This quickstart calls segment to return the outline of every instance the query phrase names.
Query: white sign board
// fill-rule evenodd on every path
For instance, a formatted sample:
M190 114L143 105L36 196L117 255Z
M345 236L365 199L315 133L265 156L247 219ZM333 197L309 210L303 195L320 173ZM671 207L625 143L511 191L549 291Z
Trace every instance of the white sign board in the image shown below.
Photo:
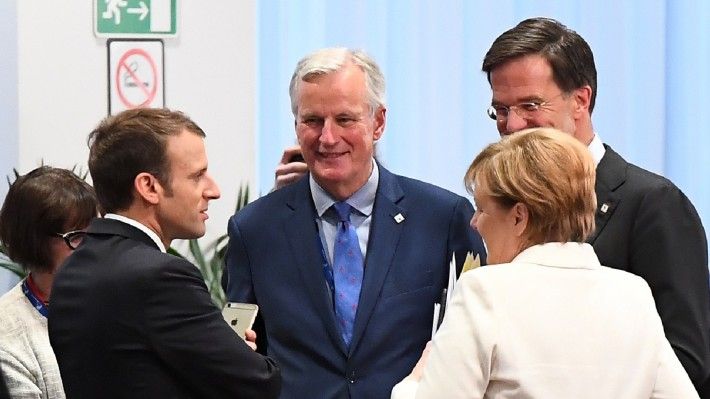
M159 40L109 40L107 44L109 57L109 74L108 78L109 96L109 114L114 115L124 110L143 107L148 108L164 108L164 76L163 53L163 42Z

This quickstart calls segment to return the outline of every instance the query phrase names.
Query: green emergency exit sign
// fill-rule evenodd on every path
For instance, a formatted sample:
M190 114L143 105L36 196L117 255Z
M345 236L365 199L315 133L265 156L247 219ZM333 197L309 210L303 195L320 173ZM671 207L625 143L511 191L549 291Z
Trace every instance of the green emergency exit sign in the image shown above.
M177 36L177 0L94 0L94 32L97 37L118 38L149 38L172 37Z

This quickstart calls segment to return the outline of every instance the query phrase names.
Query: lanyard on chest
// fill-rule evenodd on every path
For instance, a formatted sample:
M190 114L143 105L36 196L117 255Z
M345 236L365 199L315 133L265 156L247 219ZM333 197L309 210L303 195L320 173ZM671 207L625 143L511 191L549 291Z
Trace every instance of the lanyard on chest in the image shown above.
M23 292L28 299L32 305L40 314L46 318L48 315L48 305L43 302L36 294L32 289L28 282L31 277L28 277L22 282L21 287Z

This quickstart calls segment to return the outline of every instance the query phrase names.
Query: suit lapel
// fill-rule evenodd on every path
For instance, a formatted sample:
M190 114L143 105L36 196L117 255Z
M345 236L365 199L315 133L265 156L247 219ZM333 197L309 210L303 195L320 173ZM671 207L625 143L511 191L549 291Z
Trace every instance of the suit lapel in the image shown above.
M608 146L604 144L606 151L597 168L596 173L595 191L597 196L597 208L595 216L595 229L593 233L586 241L592 245L604 228L617 208L621 200L616 191L626 180L626 172L629 164L619 155Z
M362 286L354 328L350 351L352 353L357 346L363 335L378 299L386 276L395 257L397 247L404 225L399 215L406 218L406 210L397 205L404 195L394 175L379 165L380 179L373 210Z
M338 330L335 318L330 291L326 285L322 268L323 261L317 242L319 238L316 223L316 216L309 185L309 177L304 177L295 184L293 195L287 200L288 214L284 219L282 227L285 231L294 264L298 267L307 291L318 313L321 317L328 334L337 347L346 355L347 350Z

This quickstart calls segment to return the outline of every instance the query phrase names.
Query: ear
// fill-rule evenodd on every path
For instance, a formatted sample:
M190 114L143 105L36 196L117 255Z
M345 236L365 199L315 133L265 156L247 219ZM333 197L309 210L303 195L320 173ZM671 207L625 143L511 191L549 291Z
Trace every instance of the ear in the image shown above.
M158 180L151 173L143 172L137 175L134 180L134 189L137 196L144 201L150 204L155 205L159 203L160 198L163 194L163 189Z
M375 128L373 135L373 140L377 141L381 138L384 132L386 121L386 107L379 107L375 112L374 116Z
M579 116L583 113L588 114L592 96L592 88L588 85L586 85L573 91L573 95L575 102L575 107L574 111L576 116Z
M529 214L527 206L522 203L518 202L513 207L511 211L514 222L514 226L513 230L515 235L518 237L522 237L524 235L529 219Z

